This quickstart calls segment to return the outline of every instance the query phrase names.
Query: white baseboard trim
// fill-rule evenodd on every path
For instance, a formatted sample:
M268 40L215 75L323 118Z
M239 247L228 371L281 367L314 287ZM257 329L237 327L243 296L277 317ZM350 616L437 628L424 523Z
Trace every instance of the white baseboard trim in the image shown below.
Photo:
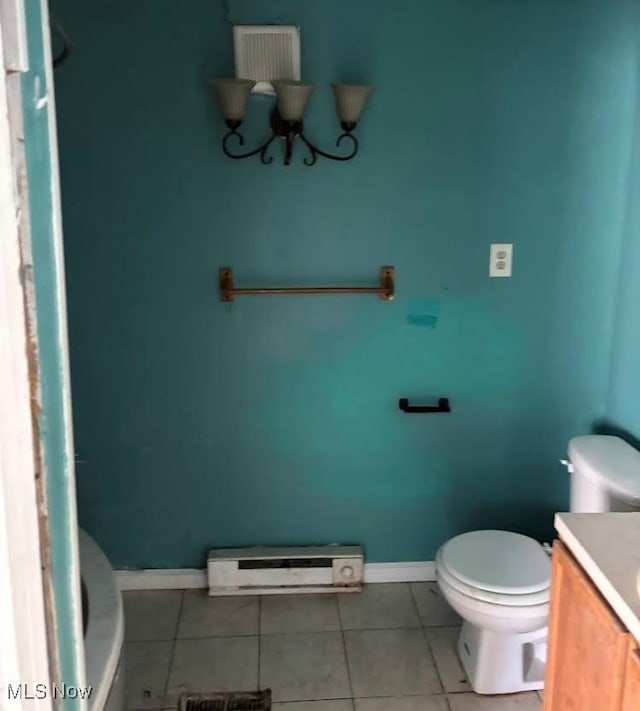
M400 562L378 563L367 563L364 567L364 583L370 583L399 582L414 582L435 581L435 561L422 561L420 562Z
M146 569L142 570L120 570L114 572L121 591L140 590L185 589L199 589L208 587L206 569ZM364 583L401 582L435 581L435 562L431 561L416 562L364 563Z
M119 570L114 572L121 591L140 590L185 589L208 588L207 569L146 569L142 570Z

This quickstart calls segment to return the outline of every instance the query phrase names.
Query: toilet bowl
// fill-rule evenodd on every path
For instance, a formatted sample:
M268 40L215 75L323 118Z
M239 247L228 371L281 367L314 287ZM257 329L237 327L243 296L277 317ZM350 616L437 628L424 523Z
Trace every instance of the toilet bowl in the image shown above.
M550 592L550 561L546 550L535 540L519 534L506 531L482 530L459 535L442 545L436 557L436 577L444 597L463 619L458 645L458 652L472 688L480 694L510 693L543 688ZM588 513L616 511L640 511L640 452L618 437L606 435L588 435L573 438L568 445L569 460L562 460L570 474L570 511Z
M452 539L441 547L436 558L437 581L445 599L464 620L458 644L459 655L473 689L478 693L490 694L509 693L543 688L550 592L550 559L544 548L535 540L519 534L506 531L482 530L463 534Z

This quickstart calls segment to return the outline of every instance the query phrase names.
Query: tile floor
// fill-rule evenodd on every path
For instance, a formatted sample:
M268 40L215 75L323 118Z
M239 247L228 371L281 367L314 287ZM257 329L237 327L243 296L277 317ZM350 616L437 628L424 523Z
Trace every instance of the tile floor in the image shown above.
M454 650L460 620L440 595L436 583L368 585L361 594L332 594L281 596L209 598L204 590L124 592L125 616L126 704L128 711L175 709L182 692L252 690L271 687L275 711L540 711L540 697L536 692L500 697L485 697L472 694Z

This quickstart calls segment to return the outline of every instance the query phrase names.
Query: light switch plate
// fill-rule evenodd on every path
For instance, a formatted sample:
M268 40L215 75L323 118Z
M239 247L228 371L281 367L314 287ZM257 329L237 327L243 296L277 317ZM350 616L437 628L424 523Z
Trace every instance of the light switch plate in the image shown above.
M495 243L490 245L490 254L489 277L511 277L512 273L512 267L513 245L510 243Z

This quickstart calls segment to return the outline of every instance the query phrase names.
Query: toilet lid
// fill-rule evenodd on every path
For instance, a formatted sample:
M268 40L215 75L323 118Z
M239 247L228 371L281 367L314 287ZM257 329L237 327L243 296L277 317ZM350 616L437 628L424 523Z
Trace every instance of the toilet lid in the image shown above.
M537 592L528 594L508 594L493 592L474 587L466 584L451 574L442 560L441 551L438 551L436 559L436 577L441 586L445 584L462 594L477 600L501 606L514 607L528 607L549 604L551 590L550 588Z
M459 535L450 540L442 546L440 554L441 559L450 574L465 584L481 590L510 595L526 595L547 590L550 586L550 558L537 540L512 532L493 530L482 530Z

